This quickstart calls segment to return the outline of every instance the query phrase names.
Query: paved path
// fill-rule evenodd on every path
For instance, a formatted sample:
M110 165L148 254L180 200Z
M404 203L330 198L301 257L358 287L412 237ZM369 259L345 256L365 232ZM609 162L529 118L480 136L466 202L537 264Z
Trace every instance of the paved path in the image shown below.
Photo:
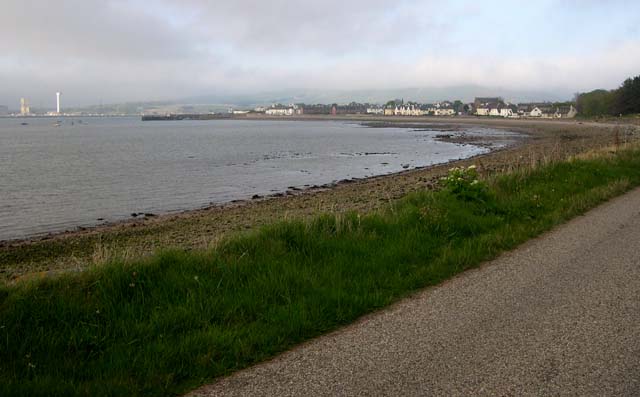
M431 395L513 395L640 396L640 188L506 254L477 270L470 271L437 287L428 289L388 309L372 315L347 328L312 341L269 362L256 366L193 392L193 396L206 396Z

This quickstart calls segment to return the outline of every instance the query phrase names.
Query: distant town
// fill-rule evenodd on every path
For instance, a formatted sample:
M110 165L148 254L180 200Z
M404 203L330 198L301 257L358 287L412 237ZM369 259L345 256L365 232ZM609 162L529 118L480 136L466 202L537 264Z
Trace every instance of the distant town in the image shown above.
M431 103L422 103L398 99L390 101L383 105L379 104L358 103L354 102L346 105L333 104L329 105L323 104L308 105L302 104L292 104L285 106L280 104L276 104L269 107L257 107L251 110L230 110L234 114L263 113L268 116L320 115L322 114L333 115L363 114L385 116L458 116L466 115L511 118L531 117L538 118L572 118L578 115L573 103L552 103L548 102L538 103L527 103L513 104L505 101L499 97L477 97L472 103L464 103L458 100L454 101L446 101Z
M196 118L219 118L240 117L250 115L279 116L280 117L310 115L356 115L420 117L429 116L439 117L470 116L513 118L573 118L578 114L573 102L554 103L550 102L522 103L511 103L500 97L476 97L473 102L465 103L459 100L423 103L401 99L390 100L384 104L377 104L353 102L346 104L275 104L251 107L229 107L197 105L145 104L103 105L81 108L61 109L61 92L56 92L56 110L32 109L27 98L21 98L19 110L11 110L7 105L0 105L0 116L10 117L55 116L123 116L140 115L147 119L173 119Z

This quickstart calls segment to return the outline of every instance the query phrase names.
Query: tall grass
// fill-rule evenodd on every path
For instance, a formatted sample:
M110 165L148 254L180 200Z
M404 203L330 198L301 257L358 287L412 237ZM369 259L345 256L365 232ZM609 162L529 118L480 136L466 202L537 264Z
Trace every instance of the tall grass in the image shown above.
M320 215L310 222L290 220L268 226L257 232L220 241L209 251L170 251L140 260L122 259L82 272L0 287L0 395L94 395L98 396L173 395L267 358L305 340L351 322L366 313L385 306L425 286L432 285L476 265L640 183L640 150L627 148L612 155L545 164L490 179L490 201L466 200L448 190L417 192L391 204L387 211L372 214Z

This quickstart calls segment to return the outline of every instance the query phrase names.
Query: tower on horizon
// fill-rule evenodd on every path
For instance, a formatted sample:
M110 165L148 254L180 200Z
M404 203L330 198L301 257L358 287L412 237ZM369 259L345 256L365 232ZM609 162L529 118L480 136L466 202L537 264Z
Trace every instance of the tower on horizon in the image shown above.
M21 115L25 116L30 114L30 109L28 100L24 98L21 98L20 103L20 111Z
M56 109L57 114L60 114L60 97L61 93L60 92L56 92L57 110Z

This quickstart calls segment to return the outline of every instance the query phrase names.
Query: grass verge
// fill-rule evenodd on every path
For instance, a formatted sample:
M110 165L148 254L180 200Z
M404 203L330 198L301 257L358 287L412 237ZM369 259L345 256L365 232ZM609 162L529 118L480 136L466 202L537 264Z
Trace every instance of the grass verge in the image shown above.
M385 212L372 214L322 215L309 222L291 221L270 225L253 234L229 238L210 251L168 251L144 260L111 263L85 272L0 286L0 396L27 395L173 395L265 359L296 344L350 322L364 314L387 305L420 288L437 283L493 257L606 200L640 184L640 150L633 148L542 166L491 178L487 195L469 198L449 190L417 192L391 204Z

